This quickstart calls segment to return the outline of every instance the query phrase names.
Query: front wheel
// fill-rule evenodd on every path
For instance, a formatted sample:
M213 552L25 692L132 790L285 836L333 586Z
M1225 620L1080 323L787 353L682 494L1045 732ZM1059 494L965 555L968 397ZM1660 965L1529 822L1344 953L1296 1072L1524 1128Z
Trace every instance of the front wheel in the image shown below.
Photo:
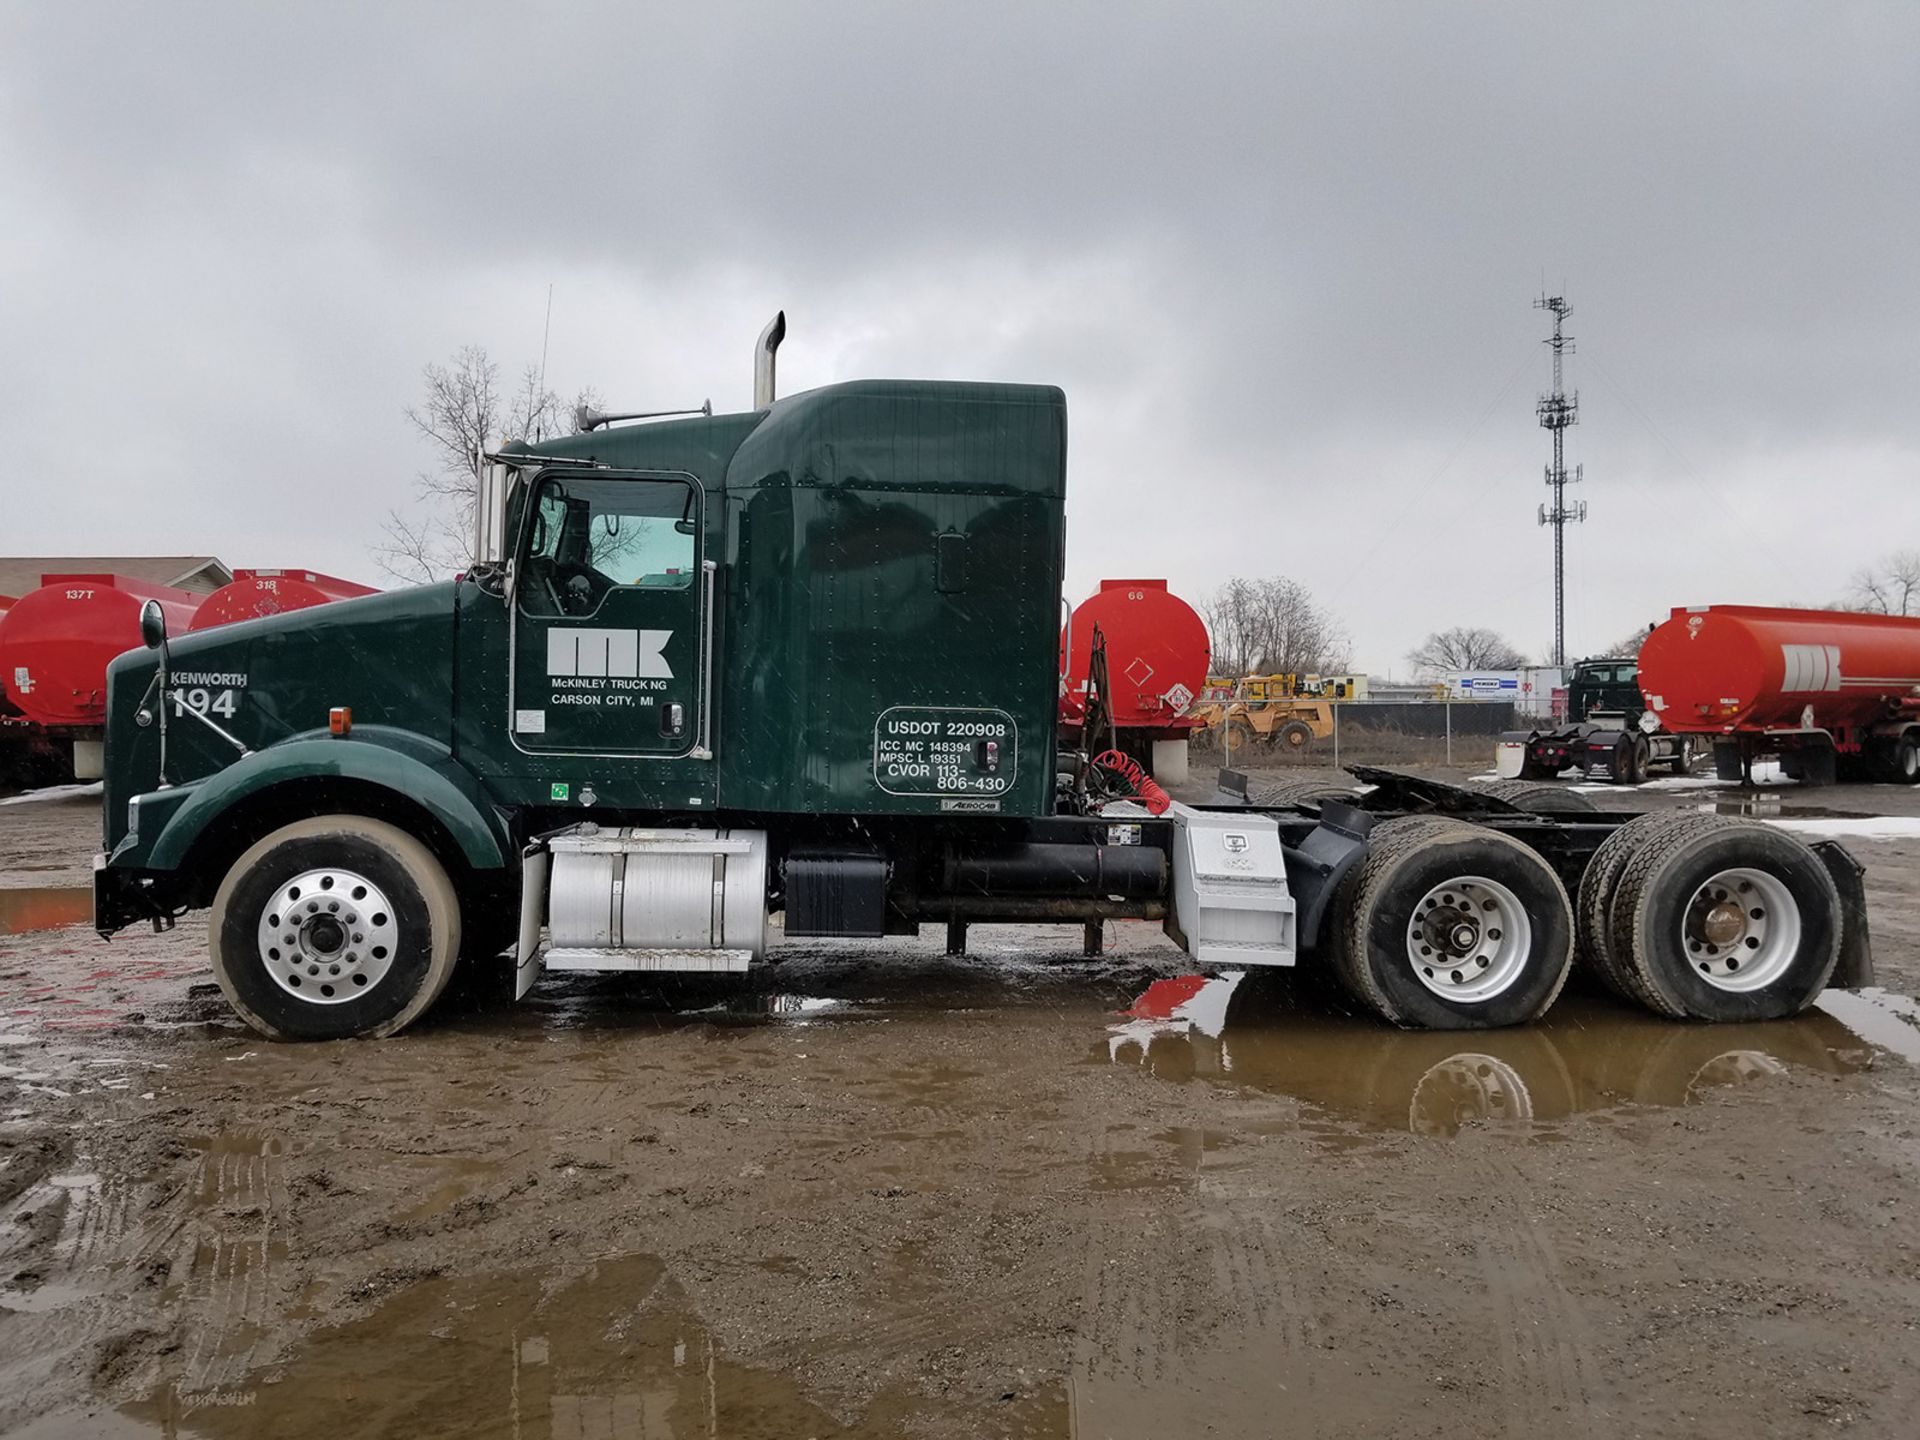
M1569 899L1558 877L1535 852L1500 832L1447 819L1412 817L1383 823L1371 832L1369 853L1345 885L1334 957L1337 972L1350 994L1384 1018L1402 1027L1440 1029L1488 1028L1530 1022L1548 1009L1566 981L1571 961L1573 926Z
M461 945L459 900L444 868L419 840L384 822L350 814L307 819L276 830L248 849L231 867L216 893L209 922L209 945L216 978L230 1003L248 1024L270 1039L308 1040L391 1036L419 1017L446 987Z

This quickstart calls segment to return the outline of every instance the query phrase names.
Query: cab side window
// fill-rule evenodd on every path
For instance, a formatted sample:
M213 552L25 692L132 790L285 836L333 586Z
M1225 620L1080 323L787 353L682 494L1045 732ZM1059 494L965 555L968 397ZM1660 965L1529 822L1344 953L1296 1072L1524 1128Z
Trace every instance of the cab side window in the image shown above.
M697 500L692 485L678 480L608 479L564 475L543 480L527 525L518 589L523 613L581 618L593 615L610 592L619 589L680 590L691 586L698 563Z

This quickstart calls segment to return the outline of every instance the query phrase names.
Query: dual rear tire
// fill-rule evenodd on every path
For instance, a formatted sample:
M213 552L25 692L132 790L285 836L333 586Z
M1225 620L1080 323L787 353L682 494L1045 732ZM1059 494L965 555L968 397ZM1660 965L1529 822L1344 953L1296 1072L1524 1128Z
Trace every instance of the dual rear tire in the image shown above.
M1714 1022L1745 1022L1789 1017L1807 1010L1832 978L1842 946L1843 911L1838 891L1820 858L1798 838L1771 826L1725 816L1657 814L1630 821L1601 845L1586 869L1579 889L1580 963L1616 994L1669 1018Z

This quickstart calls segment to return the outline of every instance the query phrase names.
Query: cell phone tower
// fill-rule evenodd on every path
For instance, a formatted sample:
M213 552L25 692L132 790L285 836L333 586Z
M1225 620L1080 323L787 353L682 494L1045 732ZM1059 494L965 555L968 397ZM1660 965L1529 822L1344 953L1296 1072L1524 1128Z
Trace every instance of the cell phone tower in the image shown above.
M1534 308L1548 310L1553 314L1553 334L1547 342L1552 352L1552 392L1538 399L1535 410L1540 424L1552 434L1552 460L1545 477L1552 492L1552 504L1539 506L1538 524L1554 527L1554 645L1552 662L1557 668L1566 665L1564 633L1565 525L1584 521L1588 508L1583 500L1567 501L1566 485L1583 481L1583 467L1576 465L1570 474L1564 462L1564 431L1578 422L1578 395L1565 393L1563 381L1563 356L1574 352L1573 337L1563 334L1563 324L1572 308L1563 296L1541 296Z

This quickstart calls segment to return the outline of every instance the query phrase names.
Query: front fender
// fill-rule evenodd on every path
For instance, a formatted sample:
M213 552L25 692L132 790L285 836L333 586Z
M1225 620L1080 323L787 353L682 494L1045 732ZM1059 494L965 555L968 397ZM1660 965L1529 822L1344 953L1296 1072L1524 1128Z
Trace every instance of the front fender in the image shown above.
M315 736L297 737L254 752L195 785L193 794L167 819L158 835L146 840L143 870L171 870L182 866L206 832L237 805L269 789L313 780L344 779L378 786L427 810L444 828L471 867L484 870L503 867L512 847L501 821L474 778L445 747L406 732L366 726L347 737Z

